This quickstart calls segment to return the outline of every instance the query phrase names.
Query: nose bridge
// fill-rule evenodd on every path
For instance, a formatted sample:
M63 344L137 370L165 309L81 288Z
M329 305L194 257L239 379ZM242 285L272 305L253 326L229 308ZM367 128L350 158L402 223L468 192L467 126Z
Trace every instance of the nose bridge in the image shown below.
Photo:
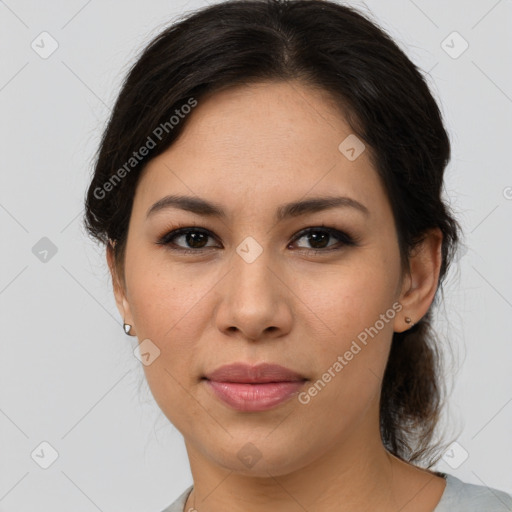
M276 291L272 279L273 274L269 268L271 265L271 250L261 244L252 236L247 236L238 245L232 259L233 269L232 285L234 294L239 295L239 299L248 300L252 295L257 293L261 300L268 300Z
M219 329L226 333L235 328L249 338L255 339L263 335L265 329L273 332L277 329L281 334L288 329L291 315L285 302L282 285L271 269L277 263L272 258L271 250L265 247L252 237L248 236L241 241L235 249L230 262L232 267L223 285L221 302L220 302L216 321Z

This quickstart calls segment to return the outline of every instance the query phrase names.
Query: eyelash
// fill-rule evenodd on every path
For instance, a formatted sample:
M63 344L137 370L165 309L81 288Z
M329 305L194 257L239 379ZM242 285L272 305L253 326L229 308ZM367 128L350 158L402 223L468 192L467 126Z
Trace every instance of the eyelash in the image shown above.
M347 246L358 246L358 241L355 237L334 228L323 226L319 226L306 228L297 233L290 243L296 242L308 234L320 232L326 233L331 236L338 239L341 246L321 249L310 249L302 247L297 250L303 250L317 254L321 253L325 254L334 251L340 250ZM171 250L180 252L183 254L201 254L207 250L217 247L206 247L198 249L187 249L175 245L171 240L183 235L191 233L200 233L215 238L209 230L194 226L190 226L173 230L167 233L158 240L156 244L165 246Z

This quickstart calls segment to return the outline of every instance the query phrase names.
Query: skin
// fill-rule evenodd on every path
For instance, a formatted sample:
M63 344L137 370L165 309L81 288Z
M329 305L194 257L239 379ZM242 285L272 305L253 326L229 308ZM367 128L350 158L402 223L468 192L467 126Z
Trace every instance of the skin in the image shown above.
M402 462L386 451L380 439L378 406L382 381L393 333L407 330L406 315L416 322L429 310L438 284L442 234L432 229L410 259L410 272L402 272L395 224L386 192L370 159L369 148L351 162L337 148L352 131L328 94L298 82L266 82L232 88L201 99L177 142L146 165L136 190L127 239L124 274L116 269L110 247L107 253L118 309L140 341L149 338L160 350L160 356L144 369L152 394L166 416L184 436L195 486L184 510L194 507L200 512L241 511L267 511L270 503L275 510L321 512L362 510L431 512L444 492L445 481L433 473ZM277 363L297 371L314 383L351 347L352 341L398 301L402 308L307 405L294 398L264 412L240 412L217 400L201 377L219 366L236 361ZM282 203L326 195L344 195L361 202L368 210L368 216L346 205L275 222L274 213ZM193 195L220 204L227 211L224 220L173 208L163 209L146 219L147 209L167 194ZM173 240L177 246L199 252L187 255L155 242L175 228L196 226L209 230L212 234L202 242L209 247L199 251L182 236ZM293 241L301 229L325 225L357 236L357 246L340 245L334 236L327 239L324 246L340 247L332 252L312 244L306 235ZM235 250L248 235L259 243L263 252L249 264ZM236 455L250 441L262 458L247 468ZM313 253L315 246L325 253Z

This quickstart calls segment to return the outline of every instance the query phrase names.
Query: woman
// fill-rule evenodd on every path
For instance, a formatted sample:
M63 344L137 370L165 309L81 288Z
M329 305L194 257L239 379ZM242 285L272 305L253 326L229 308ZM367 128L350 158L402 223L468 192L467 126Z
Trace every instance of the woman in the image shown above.
M245 0L220 3L197 11L164 31L147 47L127 77L102 140L94 174L86 199L86 225L91 235L106 244L116 301L128 335L137 336L147 382L161 410L184 436L194 482L166 511L343 511L365 510L421 512L512 510L512 498L502 491L463 483L455 477L427 469L439 458L440 447L433 442L443 391L437 344L431 326L432 307L459 240L459 226L441 197L443 173L450 156L450 143L437 105L417 68L382 30L354 9L323 0Z

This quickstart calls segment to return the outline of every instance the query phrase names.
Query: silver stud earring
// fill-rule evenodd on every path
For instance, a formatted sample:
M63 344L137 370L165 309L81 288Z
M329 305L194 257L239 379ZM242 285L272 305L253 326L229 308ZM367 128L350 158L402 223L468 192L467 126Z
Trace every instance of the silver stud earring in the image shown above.
M124 323L123 324L123 328L125 332L125 334L130 335L131 335L130 333L132 326L130 324Z

